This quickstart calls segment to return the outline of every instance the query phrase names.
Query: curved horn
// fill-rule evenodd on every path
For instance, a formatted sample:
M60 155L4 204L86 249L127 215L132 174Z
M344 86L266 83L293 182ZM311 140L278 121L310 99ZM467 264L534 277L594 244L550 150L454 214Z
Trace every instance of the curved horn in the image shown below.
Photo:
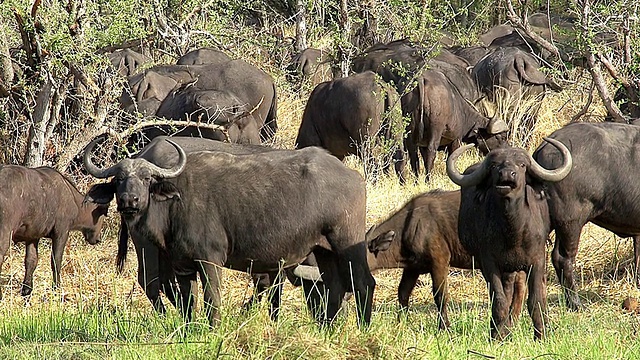
M448 175L451 180L456 184L462 187L474 186L478 184L482 181L485 176L486 172L486 165L484 160L480 166L473 172L469 174L465 175L462 174L457 170L456 165L457 158L468 149L474 146L473 144L468 144L457 149L448 157L446 166Z
M570 151L564 144L557 140L545 137L544 140L556 147L560 152L563 158L563 164L558 168L551 170L546 169L536 162L530 154L531 163L529 170L531 174L541 180L551 182L556 182L565 178L570 172L572 168L572 157Z
M299 265L293 270L293 274L302 279L317 282L322 282L323 280L318 267L306 265Z
M183 171L187 161L187 156L183 149L177 144L171 140L168 139L164 140L175 147L179 154L178 163L169 169L162 168L150 162L149 161L148 166L153 175L163 178L172 178L177 176Z
M90 155L93 149L98 142L103 139L100 137L93 140L86 148L83 155L83 163L88 173L97 178L108 178L113 176L118 164L116 164L106 169L101 169L94 164L91 159Z
M509 129L508 125L501 119L496 116L494 116L489 122L487 126L487 132L492 135L498 134L503 132L507 132Z

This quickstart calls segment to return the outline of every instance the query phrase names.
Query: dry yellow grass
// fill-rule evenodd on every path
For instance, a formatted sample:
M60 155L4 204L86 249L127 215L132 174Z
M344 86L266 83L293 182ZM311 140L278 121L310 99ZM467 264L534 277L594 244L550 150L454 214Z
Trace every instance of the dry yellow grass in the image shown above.
M86 245L77 232L71 237L66 249L62 269L62 288L51 290L51 273L49 264L50 248L48 241L41 242L40 251L41 261L35 273L33 297L27 301L18 294L24 272L24 248L23 244L13 245L7 255L2 272L3 294L2 307L9 312L31 311L35 309L62 306L66 304L95 303L152 313L151 306L136 281L136 262L132 247L123 275L116 274L114 263L117 233L115 212L111 212L109 224L104 233L103 242L96 246ZM620 303L627 296L640 297L640 293L633 285L631 270L632 244L629 239L621 239L609 232L588 224L583 231L576 269L578 275L580 293L596 306L600 303ZM444 168L444 154L439 153L431 181L400 187L395 176L385 177L374 183L368 183L367 222L369 226L381 221L415 195L435 188L452 189L457 188L447 177ZM542 104L536 129L528 148L534 149L541 138L566 123L581 105L582 95L579 90L568 89L561 93L549 94ZM277 147L292 148L304 107L306 96L284 91L280 93L279 110L280 129L274 141ZM454 305L469 302L483 302L488 305L486 286L479 272L453 270L451 277L451 300ZM224 270L222 288L224 303L234 315L239 307L251 295L252 285L247 274ZM400 270L389 270L374 274L377 280L376 303L395 303ZM434 320L430 279L425 276L412 295L411 303L417 306L427 305ZM286 285L282 305L291 313L303 313L299 290L292 291L292 285ZM560 290L550 262L548 267L550 304L558 306ZM479 158L469 154L463 161L466 166ZM348 165L357 168L362 165L355 159L348 159ZM267 327L262 335L268 337L271 333ZM267 312L262 311L260 316L268 317ZM238 331L238 336L251 336Z

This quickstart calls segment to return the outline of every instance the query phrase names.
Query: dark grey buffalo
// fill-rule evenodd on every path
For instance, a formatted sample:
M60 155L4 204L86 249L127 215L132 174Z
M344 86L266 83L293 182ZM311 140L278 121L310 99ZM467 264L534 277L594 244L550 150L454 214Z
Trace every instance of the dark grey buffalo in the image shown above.
M492 50L485 46L481 45L475 45L477 46L461 47L457 47L449 49L452 53L466 60L471 66L475 66L478 62L492 51Z
M441 72L433 70L424 71L418 79L418 86L403 98L403 113L410 113L411 120L405 142L405 148L408 153L411 166L416 176L418 176L419 168L418 149L422 154L427 180L434 165L437 150L446 148L452 153L462 142L479 144L485 151L501 146L506 140L507 125L501 120L496 119L491 120L483 116L461 95L456 86Z
M432 49L424 48L405 39L390 42L386 44L377 44L367 49L361 54L354 58L352 64L352 71L359 73L370 70L380 75L382 79L395 87L399 94L403 94L407 88L411 85L413 79L422 68Z
M556 91L562 91L561 87L539 70L539 64L536 58L529 53L514 47L509 47L505 48L500 48L491 53L478 62L473 68L472 75L481 91L488 95L490 100L495 100L497 95L498 89L504 89L513 97L518 98L521 96L535 96L543 92L546 88L550 88Z
M200 65L166 65L154 67L129 79L130 89L126 90L121 98L121 106L127 109L145 110L147 115L155 115L159 109L163 109L162 116L172 119L182 119L193 109L205 112L214 106L213 100L219 98L222 102L218 107L228 106L229 99L234 98L240 101L235 107L246 107L255 120L260 132L261 141L271 141L277 129L277 96L274 82L270 76L256 67L241 60L232 60L224 63ZM162 106L162 102L172 93L172 98L167 100L173 105L180 91L192 92L178 99L184 105L180 107ZM197 100L202 98L207 100L204 104L200 104ZM185 100L192 100L190 104L184 104ZM197 92L197 96L192 95Z
M120 49L122 50L117 50L112 53L108 55L108 57L113 67L120 75L124 77L133 76L137 71L139 67L151 61L151 59L144 55L140 53L134 51L130 49Z
M400 104L398 96L394 89L383 81L374 72L368 71L359 74L319 84L312 92L306 106L296 140L296 147L301 148L312 146L322 147L342 161L349 154L359 155L375 174L376 167L373 152L379 150L383 155L390 154L383 159L385 171L393 163L398 162L397 173L401 177L403 155L401 148L403 126L399 117ZM377 138L387 140L387 144L382 141L376 141ZM394 115L394 107L398 110Z
M138 282L156 310L161 313L165 313L165 308L160 297L160 291L164 292L171 303L176 306L175 295L180 295L175 283L175 275L170 266L168 254L146 238L132 238L138 261ZM135 156L135 158L144 159L163 168L170 168L178 162L178 154L175 149L166 139L170 139L177 144L188 154L199 151L219 151L236 155L250 154L270 151L274 151L273 148L262 146L248 146L211 140L206 138L174 136L170 138L163 136L156 137ZM280 295L282 291L282 281L278 281L278 272L266 274L255 274L256 286L256 295L245 305L248 306L258 301L261 294L268 292L271 306L271 317L277 320L280 303ZM129 233L125 221L121 219L117 260L117 267L121 271L126 259ZM294 279L291 271L286 274L294 284L304 283L306 292L310 293L314 284L303 279ZM314 257L310 263L316 265ZM303 264L310 264L308 260Z
M319 49L311 48L307 48L293 57L290 64L287 67L287 76L290 82L294 83L298 83L305 79L309 79L313 85L326 81L328 81L332 78L331 59L327 52Z
M552 254L552 260L559 279L565 290L567 306L571 309L580 309L581 302L576 291L574 268L582 228L589 221L622 237L634 236L634 267L637 284L640 261L640 208L637 200L640 196L640 190L637 185L636 169L640 166L638 158L638 144L640 144L640 127L625 124L611 123L573 123L556 131L549 137L562 143L571 151L574 167L570 174L562 181L544 184L548 198L552 227L555 231L555 244ZM561 154L551 146L542 143L533 155L536 161L546 168L555 168L562 162Z
M100 239L103 218L107 213L108 206L103 204L89 204L83 202L84 197L69 180L55 170L47 167L29 168L13 165L2 165L0 169L0 246L0 270L11 241L24 242L26 246L25 263L25 275L21 291L22 296L31 295L33 284L33 274L38 261L38 246L40 238L47 237L52 239L52 249L51 264L53 275L54 286L59 285L63 253L70 231L81 231L88 244L96 244Z
M211 48L202 48L193 50L180 57L177 62L178 65L192 65L213 64L217 64L224 63L231 60L231 58L223 52L223 51Z
M447 313L448 291L448 275L450 266L465 269L479 268L479 262L475 262L461 244L458 235L458 217L460 205L460 191L441 191L437 190L416 196L387 219L369 230L366 237L370 253L368 260L371 271L389 268L404 268L398 291L398 298L401 308L407 308L410 296L421 274L431 274L433 295L439 314L439 328L444 329L450 327ZM515 318L519 315L523 303L525 288L525 277L520 275L517 282L512 305L512 312Z
M180 85L194 81L197 77L197 73L193 72L189 67L179 67L172 65L160 65L151 68L128 78L128 87L124 89L119 101L122 108L129 112L139 112L146 115L155 115L162 102L173 89Z
M191 286L198 273L203 281L205 307L211 324L218 323L220 316L218 310L220 304L218 267L223 266L237 270L266 273L294 266L302 261L310 252L314 253L327 290L326 320L333 321L346 291L353 290L356 296L359 321L369 324L375 283L366 263L365 224L365 188L363 179L358 173L345 167L339 160L320 149L282 150L250 155L235 155L219 152L197 152L186 155L180 146L172 142L179 154L178 164L167 170L142 159L125 159L107 169L99 169L91 161L90 154L97 141L93 141L86 149L84 160L88 172L98 178L115 178L112 182L93 186L86 200L107 205L115 196L118 209L125 221L132 237L146 238L168 253L180 287L184 316L191 319ZM251 184L248 188L237 184Z
M233 143L250 144L260 144L260 121L254 117L248 103L241 100L232 93L225 90L203 90L195 88L190 83L172 91L164 100L156 112L156 116L171 119L184 121L191 120L198 123L206 123L220 125L225 130L211 130L219 133L204 137L215 139L225 139ZM184 130L180 129L172 129L175 135L183 136Z
M457 149L447 160L447 172L452 181L461 186L461 197L458 228L461 243L470 254L478 259L484 278L489 284L492 307L491 337L501 339L507 336L511 325L510 308L514 292L514 283L519 272L525 272L528 276L528 310L534 325L534 335L537 340L544 337L547 311L545 266L546 262L545 244L551 228L546 196L543 190L543 182L551 183L560 181L570 173L572 166L571 153L562 143L553 139L546 139L560 151L562 159L557 169L547 170L541 166L523 149L507 147L492 150L480 164L468 169L463 176L456 168L456 160L470 145Z

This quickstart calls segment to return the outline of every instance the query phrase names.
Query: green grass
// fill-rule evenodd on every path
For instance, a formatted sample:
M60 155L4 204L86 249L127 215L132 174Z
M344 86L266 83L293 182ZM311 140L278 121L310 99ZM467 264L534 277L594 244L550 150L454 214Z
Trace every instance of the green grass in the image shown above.
M481 359L485 358L516 359L546 358L551 359L640 359L640 343L638 339L639 317L621 313L617 306L605 302L594 303L581 313L569 312L559 304L556 286L551 286L550 324L547 339L534 342L530 319L525 313L517 323L510 337L502 342L489 340L488 302L454 297L450 305L451 331L438 332L432 299L413 303L408 314L398 317L395 301L376 301L371 327L361 330L356 326L352 299L346 305L346 315L338 319L333 327L318 328L304 311L301 290L288 287L281 319L277 322L269 321L266 301L247 313L242 313L236 301L227 298L222 309L222 323L215 329L209 329L204 318L199 317L186 328L177 312L173 311L164 316L155 315L148 307L136 308L110 301L72 305L52 302L39 308L5 309L0 310L0 358L15 358L79 359L120 358L128 359L205 358L291 359L295 358L352 359L412 359L417 358L440 359ZM422 284L417 292L430 288ZM467 280L468 275L453 275Z

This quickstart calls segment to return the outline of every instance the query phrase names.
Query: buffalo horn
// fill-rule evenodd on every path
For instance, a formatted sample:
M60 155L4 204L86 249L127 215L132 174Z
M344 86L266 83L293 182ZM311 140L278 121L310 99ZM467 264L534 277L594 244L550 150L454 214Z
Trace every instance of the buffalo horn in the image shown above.
M316 282L321 282L323 281L318 267L306 265L298 265L293 271L294 275L305 280L308 280Z
M568 175L572 168L572 157L570 152L564 144L557 140L545 137L544 140L556 147L561 153L563 160L563 164L556 169L550 170L544 168L531 157L531 163L529 170L531 174L541 180L551 182L556 182L562 180Z
M108 178L114 175L116 169L118 164L116 164L106 169L101 169L96 166L92 161L90 156L92 151L96 144L102 140L102 138L95 138L86 148L83 157L83 161L85 168L89 174L97 178Z
M185 152L179 145L169 139L165 139L168 143L175 147L179 154L178 163L172 167L168 169L162 168L150 162L149 161L148 166L153 175L162 178L172 178L177 176L183 171L187 161L187 157Z
M456 184L462 187L474 186L480 183L486 175L486 165L484 161L481 164L474 172L466 175L462 174L457 170L456 165L457 158L468 149L474 146L473 144L467 144L457 149L448 157L446 166L447 168L447 173L450 179Z
M489 122L487 126L487 132L492 135L498 134L509 130L508 125L502 120L496 117L493 117Z

